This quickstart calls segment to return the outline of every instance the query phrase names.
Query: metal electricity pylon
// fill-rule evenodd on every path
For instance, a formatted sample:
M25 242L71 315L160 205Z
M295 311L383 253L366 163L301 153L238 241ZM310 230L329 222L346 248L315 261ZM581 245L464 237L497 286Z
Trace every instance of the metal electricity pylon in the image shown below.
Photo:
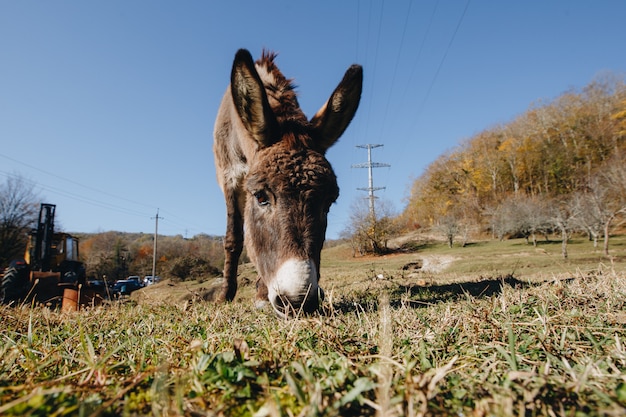
M361 148L367 149L368 153L368 162L366 163L356 164L352 165L352 168L368 168L368 188L356 188L359 190L367 191L369 195L369 207L370 215L373 221L376 221L374 201L376 198L373 192L380 190L385 189L385 187L374 187L373 182L373 175L372 168L386 167L390 167L390 165L385 163L372 162L371 154L371 150L374 148L385 146L381 144L367 144L365 145L356 145L356 147Z

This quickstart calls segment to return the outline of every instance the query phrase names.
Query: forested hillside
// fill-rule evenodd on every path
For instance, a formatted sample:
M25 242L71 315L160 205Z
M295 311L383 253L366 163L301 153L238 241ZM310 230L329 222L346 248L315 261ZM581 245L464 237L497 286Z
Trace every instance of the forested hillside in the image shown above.
M451 228L450 232L459 235L471 230L489 232L498 237L511 233L532 236L542 228L560 229L559 222L568 232L575 229L583 230L596 239L604 234L626 210L626 179L624 158L626 154L626 89L622 78L608 75L591 83L580 91L569 91L549 102L537 103L510 122L489 128L466 140L456 148L437 158L413 184L408 204L401 217L408 228L429 227L444 229Z
M154 243L154 236L150 234L117 232L113 231L94 234L77 234L81 239L81 258L85 264L89 277L101 279L104 275L111 281L125 278L129 275L138 275L143 276L152 274ZM158 236L157 245L157 251L156 274L164 277L186 279L204 279L218 274L223 265L223 246L221 238L202 234L187 239L180 235L174 236Z

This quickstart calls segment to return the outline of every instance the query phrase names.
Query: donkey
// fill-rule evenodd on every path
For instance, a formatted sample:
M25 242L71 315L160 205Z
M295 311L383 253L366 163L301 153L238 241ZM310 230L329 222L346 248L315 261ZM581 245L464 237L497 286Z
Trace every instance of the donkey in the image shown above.
M329 207L338 197L339 191L335 174L325 155L326 150L335 143L350 123L358 107L362 89L362 66L351 65L328 100L309 121L299 107L293 84L280 72L275 63L276 54L264 50L256 64L248 50L241 49L235 54L229 86L223 98L215 121L213 146L217 178L225 198L227 213L227 227L224 241L225 259L223 284L216 297L221 301L232 301L237 291L237 265L244 243L244 228L246 249L258 272L255 305L260 308L269 301L278 316L287 317L301 311L311 313L317 309L324 292L318 287L321 251L325 237Z

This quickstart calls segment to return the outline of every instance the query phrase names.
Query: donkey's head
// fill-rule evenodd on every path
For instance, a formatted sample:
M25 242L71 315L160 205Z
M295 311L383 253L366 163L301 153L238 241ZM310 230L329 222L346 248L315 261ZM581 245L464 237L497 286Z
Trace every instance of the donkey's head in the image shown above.
M252 159L248 160L249 170L243 185L247 195L244 219L246 246L261 278L260 287L267 287L267 297L279 316L302 310L309 313L318 307L321 290L318 285L321 250L324 242L329 208L337 198L339 191L335 175L324 154L336 142L351 121L359 104L362 86L362 68L357 65L351 66L328 100L310 121L300 109L291 84L274 65L274 55L266 54L255 65L248 51L240 50L235 57L231 77L231 92L236 110L244 127L257 149Z

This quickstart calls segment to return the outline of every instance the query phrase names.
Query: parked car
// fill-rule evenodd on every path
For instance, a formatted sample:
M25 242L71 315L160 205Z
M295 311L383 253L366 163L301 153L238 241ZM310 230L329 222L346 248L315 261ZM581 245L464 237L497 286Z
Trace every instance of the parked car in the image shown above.
M143 286L143 281L142 281L140 276L136 276L136 275L134 276L130 276L126 279L129 280L135 281L141 286Z
M150 285L160 281L160 277L158 276L153 276L149 275L151 276L145 276L143 282L145 286Z
M127 279L125 280L118 280L114 285L111 292L113 296L130 295L132 292L142 288L142 285L135 280Z
M86 285L93 289L104 290L102 291L106 290L106 282L103 280L88 280Z

